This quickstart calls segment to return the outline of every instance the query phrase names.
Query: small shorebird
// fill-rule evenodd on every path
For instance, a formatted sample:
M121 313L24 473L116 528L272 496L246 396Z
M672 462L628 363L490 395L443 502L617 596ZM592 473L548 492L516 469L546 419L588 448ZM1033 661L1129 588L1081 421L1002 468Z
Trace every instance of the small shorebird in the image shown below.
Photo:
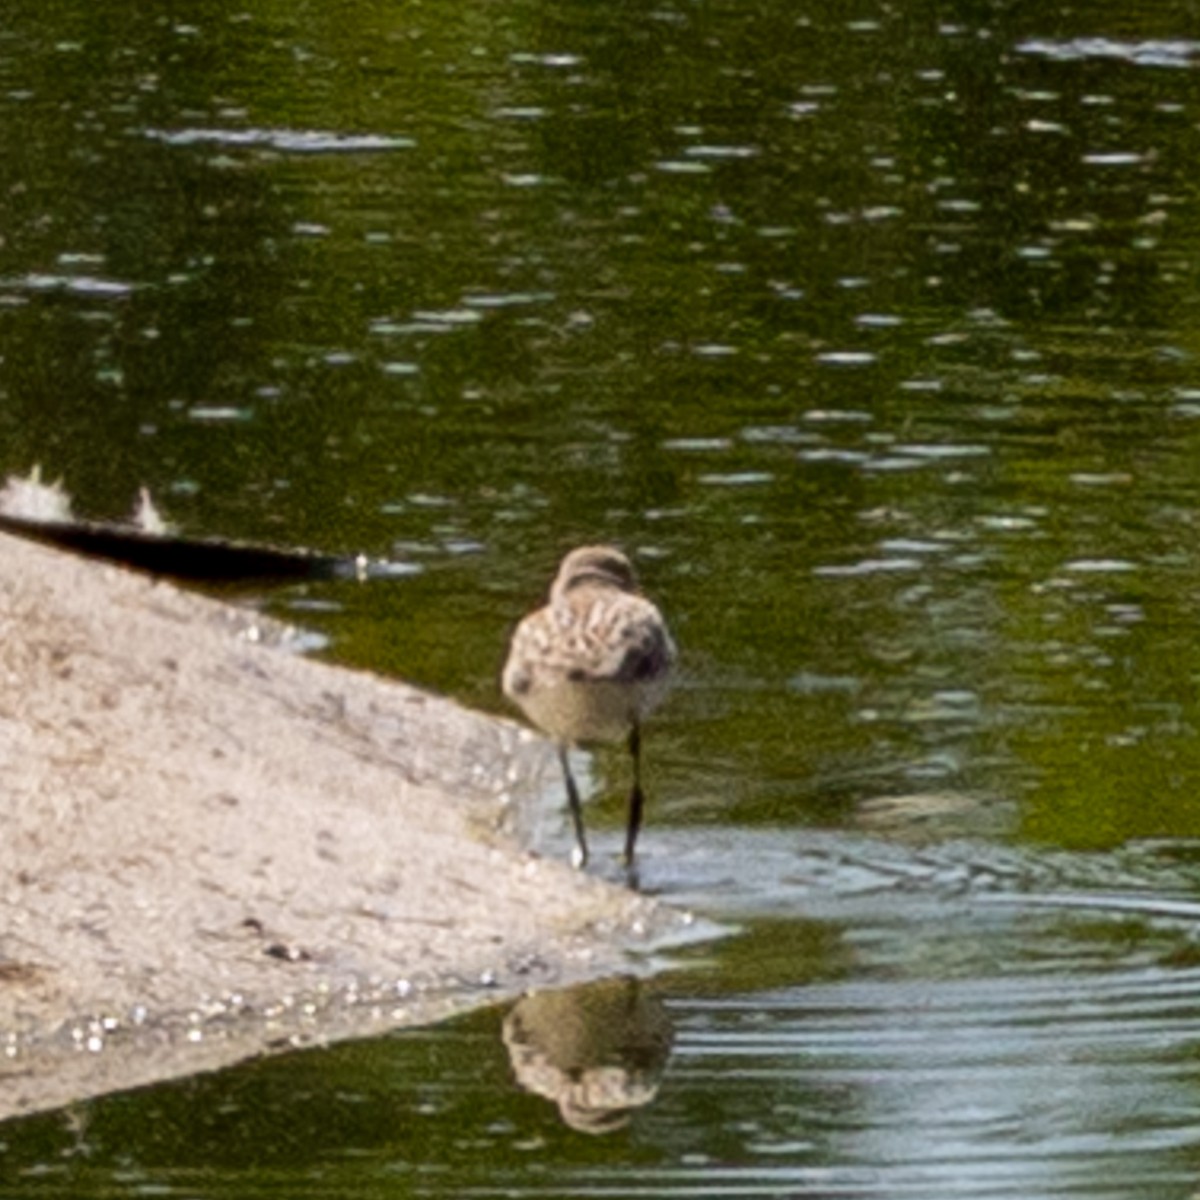
M537 726L557 741L577 843L571 859L578 868L586 864L588 853L579 795L569 764L569 747L576 742L628 739L633 768L624 854L625 865L632 866L644 804L640 780L640 723L664 697L677 651L658 608L638 592L633 569L625 555L610 546L583 546L572 551L563 559L552 585L548 604L526 616L515 629L502 678L503 691Z

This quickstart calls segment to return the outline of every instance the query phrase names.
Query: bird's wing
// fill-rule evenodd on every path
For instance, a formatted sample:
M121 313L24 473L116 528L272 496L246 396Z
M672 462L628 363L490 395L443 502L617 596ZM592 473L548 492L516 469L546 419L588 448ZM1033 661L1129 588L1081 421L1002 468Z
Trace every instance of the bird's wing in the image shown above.
M643 597L610 589L580 590L568 594L568 601L541 609L527 616L515 630L504 674L504 689L510 695L526 693L536 676L550 682L556 679L582 683L608 681L622 683L645 682L667 673L675 659L675 647L656 607Z
M638 595L605 589L580 596L571 609L575 620L570 625L572 635L564 647L570 659L566 669L571 677L587 681L640 682L659 676L671 666L675 651L660 614L651 602Z

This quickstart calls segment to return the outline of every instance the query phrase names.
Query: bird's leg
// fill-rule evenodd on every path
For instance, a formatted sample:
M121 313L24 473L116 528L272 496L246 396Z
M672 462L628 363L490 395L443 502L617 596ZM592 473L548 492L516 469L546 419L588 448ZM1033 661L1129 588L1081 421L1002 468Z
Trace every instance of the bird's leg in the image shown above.
M570 810L574 826L576 844L571 857L572 865L581 870L586 865L588 858L588 851L579 793L570 769L567 745L559 744L559 755L563 770Z
M633 781L629 799L628 818L625 847L623 859L626 867L633 868L636 843L642 820L644 801L640 778L640 728L635 720L629 736L629 748L632 760L633 774Z

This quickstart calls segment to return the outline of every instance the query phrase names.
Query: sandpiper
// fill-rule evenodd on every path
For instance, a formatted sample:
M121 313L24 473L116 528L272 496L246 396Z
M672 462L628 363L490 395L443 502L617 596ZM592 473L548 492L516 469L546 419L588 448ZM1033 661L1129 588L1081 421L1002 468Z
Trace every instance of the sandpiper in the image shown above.
M557 741L576 838L572 860L578 868L586 864L588 851L578 791L570 769L569 750L574 743L627 738L633 767L624 853L625 864L631 867L645 803L640 781L640 731L643 718L663 699L676 656L675 647L658 607L638 592L633 568L625 555L611 546L583 546L571 551L562 562L551 587L548 604L524 617L514 632L502 679L503 691L533 723Z

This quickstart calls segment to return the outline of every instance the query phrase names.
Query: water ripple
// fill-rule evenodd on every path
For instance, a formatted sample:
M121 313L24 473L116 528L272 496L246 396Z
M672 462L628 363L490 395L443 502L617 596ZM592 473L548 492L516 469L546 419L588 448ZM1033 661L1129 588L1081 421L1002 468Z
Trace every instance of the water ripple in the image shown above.
M1174 68L1190 68L1200 53L1200 42L1188 40L1146 40L1135 42L1126 42L1100 37L1086 37L1059 41L1048 39L1030 39L1017 45L1018 52L1065 62L1097 58L1118 59L1138 65Z
M184 146L202 144L211 144L234 147L247 146L264 146L283 151L306 153L353 153L385 151L410 148L416 145L412 138L370 134L342 134L330 131L279 129L244 129L193 128L175 130L147 129L144 136L172 145Z

